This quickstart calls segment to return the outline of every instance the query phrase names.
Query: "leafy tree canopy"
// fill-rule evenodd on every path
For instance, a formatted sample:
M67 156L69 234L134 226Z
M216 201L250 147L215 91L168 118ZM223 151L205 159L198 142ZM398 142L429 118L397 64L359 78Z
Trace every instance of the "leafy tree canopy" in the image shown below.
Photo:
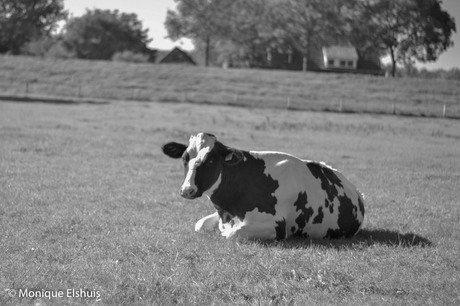
M178 3L176 10L168 12L165 24L170 38L175 39L186 37L194 39L198 47L205 45L205 58L209 58L209 49L223 54L230 58L235 54L249 61L257 61L256 53L268 46L292 46L303 54L304 71L307 67L307 60L311 45L320 45L329 41L350 42L356 47L359 54L384 55L390 55L393 62L393 74L397 62L408 63L416 60L423 62L436 60L440 54L452 45L451 37L456 28L454 20L441 6L441 0L245 0L174 0Z
M4 53L9 52L13 54L19 54L22 46L26 43L41 36L50 34L57 26L58 22L66 18L67 14L64 8L62 0L0 0L0 53Z
M143 28L142 22L138 18L136 14L121 13L117 10L87 10L83 16L70 19L66 25L65 29L64 40L67 47L76 53L77 57L89 59L101 59L106 60L111 59L116 52L127 51L131 51L141 53L147 51L147 44L151 41L148 37L148 30Z
M435 61L439 55L452 45L451 36L456 30L454 19L445 11L441 9L441 0L363 0L359 22L355 22L354 32L359 34L363 40L371 44L383 54L390 55L392 62L392 73L394 77L397 62L411 64L415 60L423 62Z
M212 41L218 38L222 35L227 14L232 5L232 1L224 0L175 0L177 6L176 11L168 10L165 24L169 37L174 40L186 37L196 40L199 43L204 43L206 51L205 60L205 65L208 66L209 62L210 50Z

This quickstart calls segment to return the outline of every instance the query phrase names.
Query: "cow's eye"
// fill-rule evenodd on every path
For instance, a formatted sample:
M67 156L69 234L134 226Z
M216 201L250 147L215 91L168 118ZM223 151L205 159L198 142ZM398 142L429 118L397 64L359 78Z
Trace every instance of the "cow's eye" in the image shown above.
M206 165L212 165L214 163L214 159L212 158L208 158L206 162Z
M189 160L189 155L184 155L182 158L184 164L187 164Z

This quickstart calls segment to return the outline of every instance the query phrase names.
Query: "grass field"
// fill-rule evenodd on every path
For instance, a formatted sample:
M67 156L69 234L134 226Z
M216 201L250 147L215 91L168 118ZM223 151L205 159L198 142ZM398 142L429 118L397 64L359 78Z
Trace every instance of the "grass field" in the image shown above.
M0 107L0 304L76 305L81 304L112 305L386 305L460 305L460 209L458 192L460 184L460 121L454 120L360 114L297 112L275 109L252 109L223 106L198 105L193 103L115 102L106 105L4 102ZM363 230L353 239L336 241L290 240L284 242L266 243L227 240L214 233L194 233L193 228L196 220L214 211L207 199L185 200L178 195L183 173L181 164L162 155L160 147L166 140L186 141L190 133L201 130L213 132L226 144L244 149L273 149L292 153L304 158L325 161L340 170L366 194L366 215ZM21 298L17 295L23 290L87 290L88 294L98 292L101 297ZM444 99L443 95L436 94L436 99ZM374 82L390 82L383 78ZM206 73L199 67L197 74Z
M134 64L100 61L63 60L30 58L26 57L0 56L0 97L48 97L60 98L75 97L80 100L101 101L124 100L164 102L186 102L201 104L233 105L247 107L323 111L395 114L414 116L443 117L444 112L446 117L460 118L460 81L435 79L431 80L406 78L396 79L362 75L293 72L281 71L230 69L144 64Z

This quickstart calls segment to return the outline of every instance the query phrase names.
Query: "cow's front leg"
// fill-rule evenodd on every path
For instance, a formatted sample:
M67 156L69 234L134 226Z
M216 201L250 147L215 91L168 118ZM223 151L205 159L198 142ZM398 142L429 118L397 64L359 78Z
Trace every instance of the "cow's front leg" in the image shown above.
M221 232L221 234L227 238L243 238L251 240L272 240L277 238L276 224L273 218L273 215L262 213L250 213L252 212L246 214L245 218L241 221L237 216L227 221L229 222L224 222L220 219L219 225L219 229Z
M216 213L207 216L199 220L195 225L195 231L197 232L203 230L212 230L217 227L217 226L219 222L219 216L217 212L214 212Z

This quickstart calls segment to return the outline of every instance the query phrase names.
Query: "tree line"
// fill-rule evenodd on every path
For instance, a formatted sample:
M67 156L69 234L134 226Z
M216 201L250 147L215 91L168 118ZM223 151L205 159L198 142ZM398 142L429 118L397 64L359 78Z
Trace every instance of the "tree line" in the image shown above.
M15 55L22 54L68 58L97 59L107 60L115 57L122 58L130 55L140 61L146 61L155 54L147 46L151 40L148 35L148 30L143 27L142 23L135 14L122 13L117 10L87 10L83 16L70 18L62 0L0 0L0 53L7 53ZM62 31L56 35L56 31L60 24L64 23Z
M449 13L442 9L440 0L254 0L175 0L178 8L168 11L165 23L170 38L175 39L186 37L193 39L197 47L204 51L205 65L220 61L224 58L239 62L247 62L250 67L257 60L257 56L268 47L284 49L294 48L303 54L303 70L307 69L308 56L312 45L321 45L333 39L346 40L357 49L358 54L362 56L371 53L381 56L389 55L392 63L391 74L395 76L397 63L409 65L416 61L423 62L435 61L441 53L453 45L451 37L456 30L455 21Z
M284 50L294 49L301 53L303 70L307 69L309 53L312 45L321 45L332 39L346 40L356 48L359 55L374 54L380 56L387 55L391 57L391 73L395 76L397 63L412 66L415 61L426 62L435 61L441 53L453 45L451 37L456 30L455 20L441 6L441 0L231 0L176 0L176 10L168 10L165 25L171 39L175 40L185 37L192 38L199 53L203 54L206 66L230 61L251 67L256 66L268 48ZM40 55L67 58L99 59L126 58L142 61L152 60L155 54L147 47L151 40L137 15L120 12L116 10L89 10L81 17L69 17L62 0L0 0L0 53ZM60 24L62 28L60 34L55 33Z

